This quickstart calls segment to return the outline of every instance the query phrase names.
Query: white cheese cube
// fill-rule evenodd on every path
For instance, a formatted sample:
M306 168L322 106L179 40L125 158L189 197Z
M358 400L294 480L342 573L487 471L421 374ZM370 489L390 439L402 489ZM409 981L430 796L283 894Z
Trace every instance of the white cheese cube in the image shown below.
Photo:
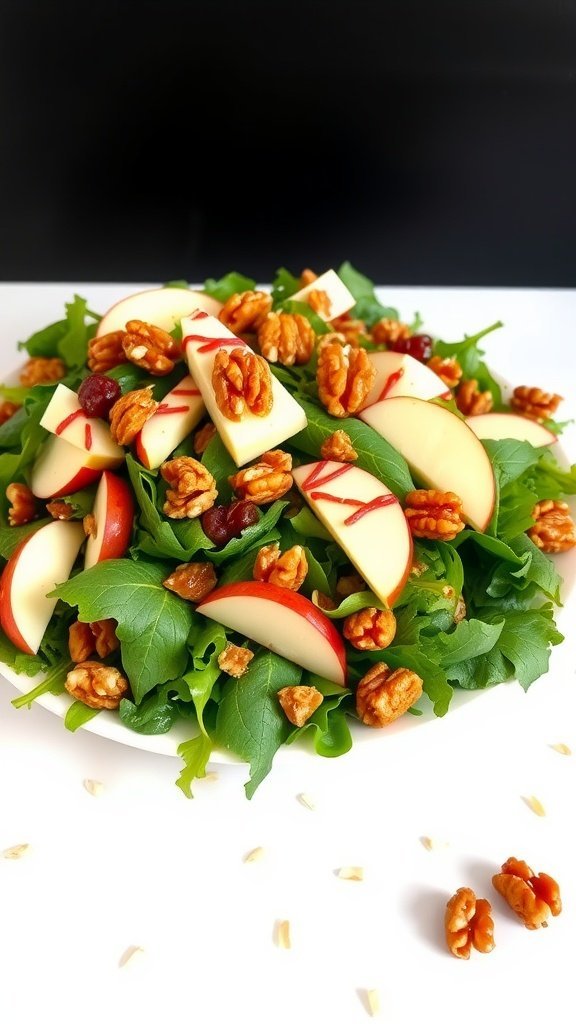
M321 291L326 293L330 306L329 314L317 310L318 315L326 321L330 321L342 315L355 305L355 301L352 295L333 269L331 269L320 275L317 279L294 294L290 296L290 301L307 302L309 293L313 291Z

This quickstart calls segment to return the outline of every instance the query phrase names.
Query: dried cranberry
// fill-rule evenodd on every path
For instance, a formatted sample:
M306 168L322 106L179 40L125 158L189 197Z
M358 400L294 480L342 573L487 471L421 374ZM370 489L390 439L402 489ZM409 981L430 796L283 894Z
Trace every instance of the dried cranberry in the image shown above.
M121 390L117 381L107 376L99 374L95 374L85 378L82 382L78 391L78 399L83 410L90 417L107 418L110 409L121 396Z
M228 506L221 505L210 508L202 515L201 524L205 534L219 547L223 547L232 537L239 537L244 529L256 523L259 518L259 512L257 506L251 501L237 501Z
M404 339L400 339L393 343L392 348L394 351L408 354L422 362L427 362L430 358L432 354L433 339L428 334L416 334Z

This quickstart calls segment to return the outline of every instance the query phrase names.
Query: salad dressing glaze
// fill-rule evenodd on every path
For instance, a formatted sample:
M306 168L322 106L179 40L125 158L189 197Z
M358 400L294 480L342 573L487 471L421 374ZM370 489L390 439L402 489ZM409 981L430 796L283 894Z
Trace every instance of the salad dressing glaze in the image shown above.
M85 446L88 451L90 451L92 447L92 431L90 423L85 423Z
M86 412L82 409L77 409L62 420L55 429L55 434L58 436L62 434L67 427L77 419L83 417L88 418Z
M401 379L404 374L404 368L402 367L388 376L378 397L378 401L385 399L394 385Z

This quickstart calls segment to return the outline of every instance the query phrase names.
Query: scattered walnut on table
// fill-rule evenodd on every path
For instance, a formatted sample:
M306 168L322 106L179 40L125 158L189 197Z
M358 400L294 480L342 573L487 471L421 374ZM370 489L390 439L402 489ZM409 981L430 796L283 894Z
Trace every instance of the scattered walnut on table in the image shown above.
M473 890L467 887L461 887L448 901L445 914L445 934L448 947L453 956L463 959L469 959L472 947L482 953L488 953L494 949L494 926L491 914L491 904L485 899L477 899Z
M156 411L158 404L152 396L151 386L141 389L128 392L114 403L109 413L111 436L118 445L126 446L130 445L148 420Z
M112 710L118 707L121 699L128 692L128 682L117 668L92 661L85 661L80 663L72 670L68 672L65 687L74 699L78 700L90 707L97 709L107 709Z
M272 502L280 498L290 490L293 484L293 479L291 474L292 464L292 459L291 455L280 450L274 450L262 454L259 462L252 466L241 470L229 478L229 482L237 496L242 500L247 499L258 505Z
M144 369L153 376L164 376L172 372L176 361L181 355L180 347L170 334L157 326L138 320L127 321L125 333L122 338L122 348L128 360L132 363Z
M511 856L502 866L501 872L494 875L492 881L494 886L528 929L533 930L546 926L549 915L558 916L562 909L560 890L557 882L550 876L541 872L537 876L525 862Z
M163 510L168 517L173 519L196 518L214 505L217 495L217 491L214 478L210 472L198 461L191 457L182 456L164 463L161 467L161 475L169 486Z
M333 460L346 463L356 461L358 454L355 450L348 434L342 430L337 430L324 440L320 452L322 459L329 461Z
M32 357L26 363L20 373L20 384L25 387L30 387L40 384L44 384L53 383L65 377L66 373L66 366L63 360L59 358Z
M382 650L388 647L393 641L396 631L396 618L391 610L379 610L369 606L345 618L343 628L343 634L353 647L359 650Z
M261 548L257 554L253 569L253 579L263 581L297 592L304 581L308 571L308 565L304 548L299 545L295 545L281 554L278 543L272 543Z
M228 643L226 648L221 652L218 658L218 665L222 671L234 678L240 678L247 672L249 664L255 655L247 648Z
M420 489L409 492L406 496L406 503L405 514L410 529L413 536L433 540L452 540L464 529L465 524L461 517L462 507L461 499L453 492L445 492L432 489Z
M10 505L8 512L8 521L10 526L15 527L24 525L34 520L38 514L36 499L34 495L28 486L22 483L10 483L6 489L6 497Z
M233 294L224 304L219 314L220 321L237 335L256 332L266 316L270 312L272 305L272 299L270 294L262 291L247 291Z
M315 686L297 685L280 689L277 694L279 702L285 715L292 724L301 728L323 701L323 696Z
M417 674L406 668L399 668L393 671L383 661L374 665L359 681L356 692L356 707L359 718L366 725L379 728L385 727L405 713L412 704L422 695L423 681Z
M89 343L87 363L90 370L94 373L105 373L119 365L126 363L127 359L123 346L123 341L125 333L122 329L92 338Z
M539 549L546 553L559 553L570 549L576 545L576 527L570 513L570 506L565 502L548 499L536 504L532 513L535 523L527 532L528 536Z
M245 347L239 347L232 350L221 349L216 353L212 374L212 383L218 408L227 419L238 422L248 412L261 417L267 416L272 408L273 401L271 372L266 360Z
M488 412L492 409L493 403L493 396L489 390L482 392L479 391L477 379L470 379L461 382L456 393L456 401L457 407L462 414L466 416L480 415Z
M540 422L553 417L562 399L561 395L546 392L537 387L519 386L514 389L510 402L512 409L517 413L526 417Z
M258 342L262 356L272 363L279 363L285 366L300 365L307 363L310 359L313 351L316 338L315 333L309 321L303 316L299 314L294 314L270 312L261 324L258 330Z
M163 586L185 600L198 603L213 590L217 583L216 572L211 562L191 562L177 566L163 582Z
M341 418L355 414L359 410L372 387L376 374L375 366L371 363L365 348L350 348L347 352L340 343L331 341L322 341L318 348L317 384L319 397L329 414Z

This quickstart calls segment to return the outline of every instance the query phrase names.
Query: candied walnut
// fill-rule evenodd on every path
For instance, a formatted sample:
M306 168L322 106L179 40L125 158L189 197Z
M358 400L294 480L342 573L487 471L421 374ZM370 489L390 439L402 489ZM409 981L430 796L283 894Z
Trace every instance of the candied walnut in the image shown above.
M210 562L191 562L186 564L179 565L163 582L163 586L185 600L199 602L213 590L217 583L216 571Z
M501 872L494 875L492 881L494 886L527 928L532 930L546 926L549 915L558 916L562 909L560 890L557 882L550 876L544 873L535 874L525 862L511 857L502 866Z
M366 590L366 584L363 578L357 573L352 573L340 576L336 584L336 595L343 599L351 595Z
M239 678L245 674L248 668L250 662L254 656L253 652L246 648L237 646L229 642L226 648L220 654L218 658L218 665L222 671L235 678Z
M420 489L409 492L406 496L405 516L413 536L433 540L452 540L464 529L465 525L461 517L462 505L461 499L453 492L444 492L432 489Z
M14 527L26 524L34 520L37 516L36 498L28 486L22 483L10 483L6 490L6 497L11 506L8 510L8 517L9 525Z
M96 651L99 657L104 658L119 648L120 643L116 635L117 622L113 619L107 619L103 620L96 620L90 624L90 629L93 635L95 643Z
M63 500L57 499L47 503L46 508L47 511L52 518L59 520L69 520L73 518L75 514L74 509L70 504Z
M217 352L214 362L212 377L212 382L218 407L226 418L236 421L241 420L247 410L254 415L263 417L269 414L273 403L271 372L265 359L245 348L238 347L230 351L223 349Z
M374 344L383 345L392 345L396 342L408 339L411 335L411 331L409 326L397 320L387 318L383 318L374 325L370 332Z
M127 362L127 358L123 347L124 331L118 330L92 339L89 343L87 364L92 373L104 373L117 366Z
M219 314L219 318L233 333L238 334L256 332L272 307L272 299L270 294L260 291L247 291L240 293L235 293L226 301Z
M77 663L86 661L95 650L95 639L89 624L81 621L75 621L69 628L68 646L71 660Z
M307 363L310 359L313 351L316 337L315 333L309 321L303 315L270 312L260 326L258 332L258 342L261 353L268 361L274 363L278 362L285 366L300 365Z
M291 590L297 591L303 583L308 571L308 565L303 546L295 545L281 554L278 543L274 543L262 547L257 554L253 569L253 579L263 581Z
M365 350L361 348L345 350L338 342L325 342L318 347L317 383L320 400L330 414L340 418L352 415L358 411L368 394L374 382L376 371Z
M216 434L216 428L212 422L208 422L195 433L193 441L193 449L196 455L200 455L204 453L210 442Z
M467 613L467 609L465 601L462 595L460 593L454 612L453 617L453 621L457 624L461 621L466 618Z
M323 701L323 695L313 686L297 685L280 689L277 694L279 702L288 720L297 727L302 727Z
M322 444L320 452L323 459L330 461L331 460L342 462L353 462L359 457L353 446L349 436L344 430L336 430L333 434L329 435Z
M324 611L334 611L337 606L330 596L318 590L314 590L312 594L312 601L319 608Z
M553 417L562 399L561 395L546 392L537 387L519 386L514 389L510 403L512 408L519 414L540 422Z
M393 671L383 661L374 665L359 681L356 692L356 709L359 717L364 724L379 728L386 726L404 714L408 709L422 695L423 681L417 674L406 668L399 668Z
M460 412L467 416L483 414L490 411L493 405L493 398L490 391L479 392L478 383L476 379L469 379L461 382L456 393L456 404Z
M426 365L446 384L448 388L454 388L458 384L462 377L462 368L456 358L442 357L437 355L429 359Z
M5 401L0 404L0 426L7 422L21 407L21 406L10 401Z
M166 500L162 510L167 516L174 519L195 518L213 506L217 496L217 491L214 478L210 472L199 462L191 457L182 456L162 464L161 473L169 488L166 493Z
M306 268L301 271L299 282L301 288L303 288L317 280L318 275L314 271L309 268Z
M306 296L306 301L314 312L327 318L331 317L330 316L332 305L331 301L327 292L320 289L311 289Z
M536 504L532 513L535 523L527 532L528 536L539 549L546 553L557 553L568 550L576 545L576 528L571 516L569 505L565 502L548 499Z
M66 373L66 367L64 361L59 358L53 358L33 357L28 360L21 371L19 379L22 386L27 387L31 387L38 384L46 384L55 382L65 377Z
M83 517L82 523L84 532L86 537L91 538L95 538L97 534L97 529L95 516L91 513L90 513Z
M356 347L364 340L369 339L368 331L364 320L352 318L346 313L331 322L331 326L343 343Z
M291 473L292 463L291 455L278 450L273 451L262 454L260 461L253 466L241 470L229 478L229 482L235 493L241 499L247 499L257 505L269 503L278 499L288 492L294 483Z
M128 682L117 668L92 661L83 661L74 669L68 672L65 684L66 689L74 699L78 700L92 708L113 710L118 707L121 699L128 690Z
M491 914L491 904L485 899L477 899L473 890L467 887L461 887L448 901L445 914L445 931L446 941L450 952L458 958L469 959L472 947L482 953L488 953L494 949L494 926Z
M389 610L379 610L370 606L345 618L344 622L343 631L345 637L357 650L383 650L391 644L396 632L396 621L393 612Z
M110 411L109 416L111 428L111 434L114 440L120 445L126 446L132 443L149 418L153 415L159 404L152 398L151 386L138 390L129 392L115 402Z
M126 323L126 331L122 339L123 350L128 360L134 364L144 369L154 376L164 376L170 373L174 368L176 360L180 357L181 353L179 346L169 333L154 325L138 320L132 320Z

